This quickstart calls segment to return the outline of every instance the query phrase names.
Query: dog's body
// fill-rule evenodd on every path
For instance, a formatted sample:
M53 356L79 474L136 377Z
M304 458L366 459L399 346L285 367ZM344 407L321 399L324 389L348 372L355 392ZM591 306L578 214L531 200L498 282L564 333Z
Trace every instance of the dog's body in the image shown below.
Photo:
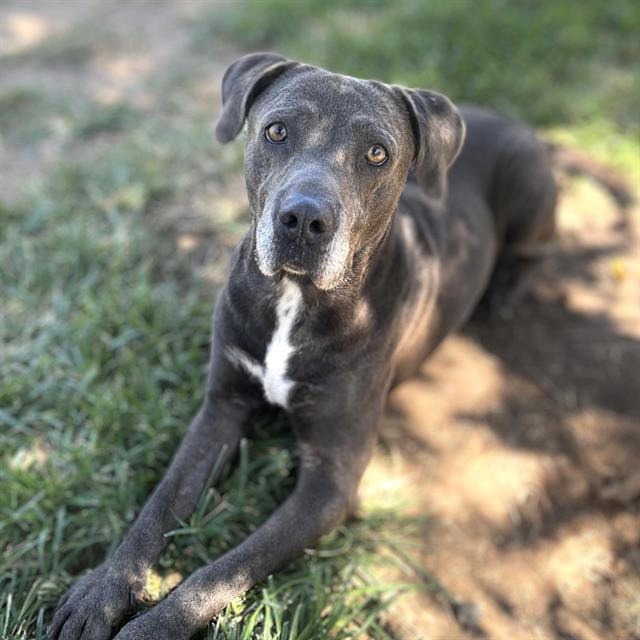
M300 467L296 490L261 528L215 563L196 572L160 604L123 627L117 638L188 638L233 598L298 555L343 518L352 503L375 440L376 428L389 388L412 374L445 336L467 319L501 264L512 276L519 263L551 239L556 192L543 145L527 130L490 113L471 108L458 112L444 96L339 76L269 54L256 54L241 59L228 70L223 85L225 106L217 131L222 142L234 138L249 117L245 175L255 221L234 255L227 283L219 297L214 317L212 354L205 404L188 431L170 469L113 558L80 581L61 601L50 636L64 640L109 638L163 547L163 533L191 512L214 463L231 458L253 414L267 402L283 407L300 444Z

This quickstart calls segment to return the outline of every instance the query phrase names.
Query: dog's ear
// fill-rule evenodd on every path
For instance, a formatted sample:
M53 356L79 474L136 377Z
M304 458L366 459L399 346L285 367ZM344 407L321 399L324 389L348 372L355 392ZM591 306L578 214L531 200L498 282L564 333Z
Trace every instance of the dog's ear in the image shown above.
M233 62L224 75L222 83L222 95L223 109L216 126L216 137L222 143L226 143L234 139L242 128L252 103L261 91L283 73L300 64L290 61L279 55L271 53L252 53L244 56Z
M464 139L465 129L464 123L457 109L446 96L432 91L407 89L403 87L395 87L407 110L415 139L415 163L416 177L420 185L434 198L442 198L446 190L446 172L458 155Z

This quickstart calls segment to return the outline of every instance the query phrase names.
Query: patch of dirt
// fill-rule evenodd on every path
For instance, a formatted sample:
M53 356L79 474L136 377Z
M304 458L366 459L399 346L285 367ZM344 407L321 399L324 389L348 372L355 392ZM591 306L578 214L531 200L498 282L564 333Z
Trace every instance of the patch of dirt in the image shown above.
M515 309L510 319L473 320L461 335L451 336L423 368L421 376L394 391L382 433L387 447L404 450L390 470L387 454L378 454L365 479L362 492L376 493L388 473L409 479L402 490L416 495L416 509L433 514L420 549L411 554L412 560L430 576L432 585L424 594L407 596L391 609L389 624L399 638L550 638L635 640L640 637L640 461L640 237L639 210L621 212L610 199L586 181L567 185L560 204L557 254L548 261L531 295ZM403 578L417 579L413 569Z

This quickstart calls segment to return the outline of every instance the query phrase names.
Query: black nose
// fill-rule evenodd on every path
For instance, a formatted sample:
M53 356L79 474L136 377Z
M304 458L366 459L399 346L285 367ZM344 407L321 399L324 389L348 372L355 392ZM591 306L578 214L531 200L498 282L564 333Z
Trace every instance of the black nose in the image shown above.
M306 243L317 245L327 243L333 236L335 224L335 216L330 207L310 198L299 198L284 204L278 215L280 230L290 241L297 242L303 239Z

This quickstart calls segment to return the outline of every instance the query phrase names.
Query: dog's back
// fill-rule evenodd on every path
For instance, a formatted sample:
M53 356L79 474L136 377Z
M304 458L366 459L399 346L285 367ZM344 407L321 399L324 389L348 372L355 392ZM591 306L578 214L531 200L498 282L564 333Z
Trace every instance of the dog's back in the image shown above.
M521 124L512 122L493 112L466 105L459 110L466 124L467 135L462 149L448 176L452 192L464 191L466 185L474 181L491 210L496 228L496 235L501 246L507 247L511 251L521 251L549 241L554 231L555 210L557 189L551 168L551 160L547 145L537 137L533 130Z
M546 145L529 129L492 112L475 107L462 107L460 111L466 126L466 137L460 153L449 171L447 196L444 205L429 198L414 176L408 182L401 199L399 214L410 218L427 253L436 253L439 261L437 317L426 319L430 326L428 341L419 358L425 357L451 330L464 322L475 308L489 284L497 266L506 262L515 273L519 259L528 260L545 246L553 236L557 190Z

